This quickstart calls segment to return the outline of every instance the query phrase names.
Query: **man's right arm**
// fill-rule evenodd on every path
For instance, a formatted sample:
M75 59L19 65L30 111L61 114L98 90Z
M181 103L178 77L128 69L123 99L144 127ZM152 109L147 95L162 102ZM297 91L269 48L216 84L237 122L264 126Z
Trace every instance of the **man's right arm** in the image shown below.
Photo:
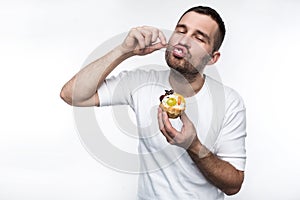
M104 56L100 58L89 64L72 77L63 87L61 91L60 95L63 100L70 105L83 107L86 106L100 106L99 98L97 92L98 89L105 79L111 72L114 69L123 61L132 56L137 55L146 55L151 53L166 46L166 41L165 37L161 31L153 27L139 27L137 28L133 28L128 34L123 43L115 48Z

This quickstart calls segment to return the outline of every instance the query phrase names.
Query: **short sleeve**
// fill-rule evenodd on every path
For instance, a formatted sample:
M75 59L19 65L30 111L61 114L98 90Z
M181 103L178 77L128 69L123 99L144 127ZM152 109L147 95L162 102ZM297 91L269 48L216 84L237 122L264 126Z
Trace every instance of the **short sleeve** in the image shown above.
M106 79L103 83L98 89L98 93L100 104L100 106L126 105L128 105L134 108L133 94L138 88L147 83L155 84L159 80L161 79L160 73L155 73L158 71L150 70L137 69L130 71L124 71L115 76ZM162 73L165 74L167 73Z
M106 79L103 83L98 89L98 93L100 104L100 106L122 105L131 105L131 94L132 88L129 87L135 83L132 83L134 79L132 73L128 72L129 71L124 71L117 75Z
M227 161L231 164L237 169L243 171L245 170L246 158L245 137L246 139L246 109L244 103L242 99L235 91L231 91L229 95L227 96L226 101L226 112L221 131L218 139L216 145L216 155L223 160Z

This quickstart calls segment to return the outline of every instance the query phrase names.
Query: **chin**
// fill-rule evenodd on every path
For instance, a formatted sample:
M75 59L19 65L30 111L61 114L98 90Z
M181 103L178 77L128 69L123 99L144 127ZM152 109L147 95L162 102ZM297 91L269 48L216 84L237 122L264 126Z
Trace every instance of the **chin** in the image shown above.
M166 61L169 67L176 70L179 69L184 69L185 67L184 68L186 61L186 59L182 58L177 58L170 53L171 52L166 51L165 58Z
M194 73L199 71L191 64L191 63L186 60L188 59L177 58L172 55L166 55L166 61L169 67L181 73L187 73L191 72Z

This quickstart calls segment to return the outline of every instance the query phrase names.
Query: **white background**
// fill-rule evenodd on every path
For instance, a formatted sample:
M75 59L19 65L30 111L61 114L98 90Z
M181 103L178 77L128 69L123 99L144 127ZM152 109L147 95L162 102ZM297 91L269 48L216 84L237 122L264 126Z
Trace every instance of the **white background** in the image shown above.
M183 11L200 2L195 0L186 1L178 0L167 1L157 0L146 1L120 0L99 1L93 0L30 0L26 1L16 0L0 0L0 89L1 93L0 106L0 200L59 200L134 199L136 192L137 176L118 172L104 166L94 159L81 144L73 119L72 108L59 99L59 92L64 83L80 69L88 56L103 42L118 34L126 31L135 26L150 25L172 30ZM243 97L247 107L248 126L247 149L247 162L245 182L240 193L227 199L251 200L256 199L299 199L300 193L298 183L300 176L299 145L299 115L300 111L299 78L299 69L300 2L296 0L249 0L243 1L235 0L219 1L201 1L201 5L208 5L219 11L227 26L227 34L222 49L222 57L216 66L224 83L236 89ZM133 142L112 137L118 147L132 151ZM108 120L108 130L114 133L113 122ZM122 65L119 70L130 69ZM144 60L138 59L140 63Z

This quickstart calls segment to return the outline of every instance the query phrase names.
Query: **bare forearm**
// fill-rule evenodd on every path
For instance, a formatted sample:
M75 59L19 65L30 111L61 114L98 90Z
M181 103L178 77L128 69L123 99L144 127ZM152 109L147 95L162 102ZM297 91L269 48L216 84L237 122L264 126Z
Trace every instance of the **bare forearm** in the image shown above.
M133 55L124 51L120 45L104 56L96 60L85 67L81 70L66 83L62 89L61 94L62 98L70 104L75 105L81 105L80 101L81 102L85 102L89 100L93 101L92 97L94 96L98 88L103 82L110 72L123 61Z
M229 163L218 158L218 157L207 150L203 150L203 146L200 144L192 149L188 149L187 151L190 156L199 169L208 180L217 187L221 190L228 195L232 195L237 193L240 189L243 181L244 176L243 172L236 169ZM207 154L201 155L203 153ZM199 154L200 151L200 155Z

